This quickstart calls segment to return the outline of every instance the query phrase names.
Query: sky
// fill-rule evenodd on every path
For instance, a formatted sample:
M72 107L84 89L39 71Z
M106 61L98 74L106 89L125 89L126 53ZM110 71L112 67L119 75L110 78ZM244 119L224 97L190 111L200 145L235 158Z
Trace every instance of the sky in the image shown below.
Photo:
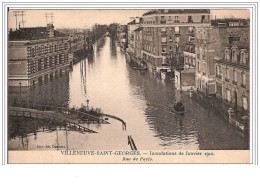
M25 12L24 21L25 19L24 27L46 26L46 20L45 13L53 13L54 16L53 21L55 28L89 28L96 23L103 24L109 24L114 22L122 24L126 24L132 20L130 19L141 15L149 10L141 10L130 10L24 10ZM245 9L239 10L224 9L222 10L211 10L211 18L223 18L227 17L242 18L250 18L250 11ZM9 23L8 28L16 29L16 19L14 15L14 10L10 10L8 15ZM22 17L20 15L17 19L17 26L22 21ZM52 18L48 17L48 22L50 22Z

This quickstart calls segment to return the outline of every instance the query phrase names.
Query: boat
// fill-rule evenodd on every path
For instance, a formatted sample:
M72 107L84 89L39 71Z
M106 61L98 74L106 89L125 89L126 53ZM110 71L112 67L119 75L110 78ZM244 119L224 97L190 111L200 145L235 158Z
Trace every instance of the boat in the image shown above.
M172 110L173 112L178 114L179 115L184 115L185 108L181 101L179 101L175 102L175 104L173 106Z

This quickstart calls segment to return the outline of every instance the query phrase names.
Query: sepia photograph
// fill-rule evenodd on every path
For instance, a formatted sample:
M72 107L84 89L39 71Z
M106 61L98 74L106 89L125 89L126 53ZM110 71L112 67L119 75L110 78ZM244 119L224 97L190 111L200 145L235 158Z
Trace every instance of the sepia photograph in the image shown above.
M7 13L8 65L7 95L8 105L7 119L8 152L24 151L19 156L30 151L35 158L38 151L59 153L60 157L67 155L93 155L97 157L106 155L122 157L115 163L126 162L161 162L151 157L165 157L181 155L191 156L214 155L219 151L228 151L232 152L246 151L246 155L242 157L245 163L250 162L250 47L251 32L250 27L250 9L201 9L197 8L139 9L36 9L29 8L20 9L10 8ZM9 154L9 163L16 157ZM139 159L130 158L133 154ZM170 159L166 162L171 163Z

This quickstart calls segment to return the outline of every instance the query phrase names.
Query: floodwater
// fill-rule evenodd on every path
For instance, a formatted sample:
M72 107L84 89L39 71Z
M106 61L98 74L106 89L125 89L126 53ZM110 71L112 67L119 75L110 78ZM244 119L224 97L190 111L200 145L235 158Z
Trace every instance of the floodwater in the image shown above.
M201 149L205 150L210 149L230 150L237 149L249 149L249 145L248 140L237 130L229 126L227 122L213 112L206 109L186 94L181 94L181 98L185 107L185 115L181 116L174 114L171 107L175 99L175 90L171 82L164 81L149 72L140 71L132 69L126 62L125 54L120 49L116 42L111 40L108 36L99 40L94 46L94 55L75 64L72 71L68 74L53 82L38 87L33 90L28 97L39 103L51 104L55 103L60 105L72 107L79 107L83 104L86 105L89 99L89 107L101 108L103 112L112 115L118 116L126 122L126 131L123 131L121 122L111 119L107 120L112 124L96 125L89 125L90 128L98 132L97 134L81 134L78 132L71 132L67 134L63 131L56 131L47 133L43 132L39 133L36 140L33 136L29 137L29 149L37 149L36 145L57 145L57 141L66 148L71 149L125 150L130 148L127 137L131 135L138 150L166 150L185 149L194 150ZM12 139L9 145L12 149L19 149L18 143L18 139ZM68 145L64 143L67 135Z

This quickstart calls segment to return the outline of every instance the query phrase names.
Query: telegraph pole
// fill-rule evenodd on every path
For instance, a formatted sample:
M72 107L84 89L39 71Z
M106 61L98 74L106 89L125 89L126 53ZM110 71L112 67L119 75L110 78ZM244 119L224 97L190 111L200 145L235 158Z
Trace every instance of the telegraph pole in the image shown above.
M17 29L17 17L20 16L20 11L14 11L13 14L15 16L16 20L16 31Z
M21 20L22 24L22 25L24 29L24 23L27 21L24 21L25 11L21 11L22 21Z

